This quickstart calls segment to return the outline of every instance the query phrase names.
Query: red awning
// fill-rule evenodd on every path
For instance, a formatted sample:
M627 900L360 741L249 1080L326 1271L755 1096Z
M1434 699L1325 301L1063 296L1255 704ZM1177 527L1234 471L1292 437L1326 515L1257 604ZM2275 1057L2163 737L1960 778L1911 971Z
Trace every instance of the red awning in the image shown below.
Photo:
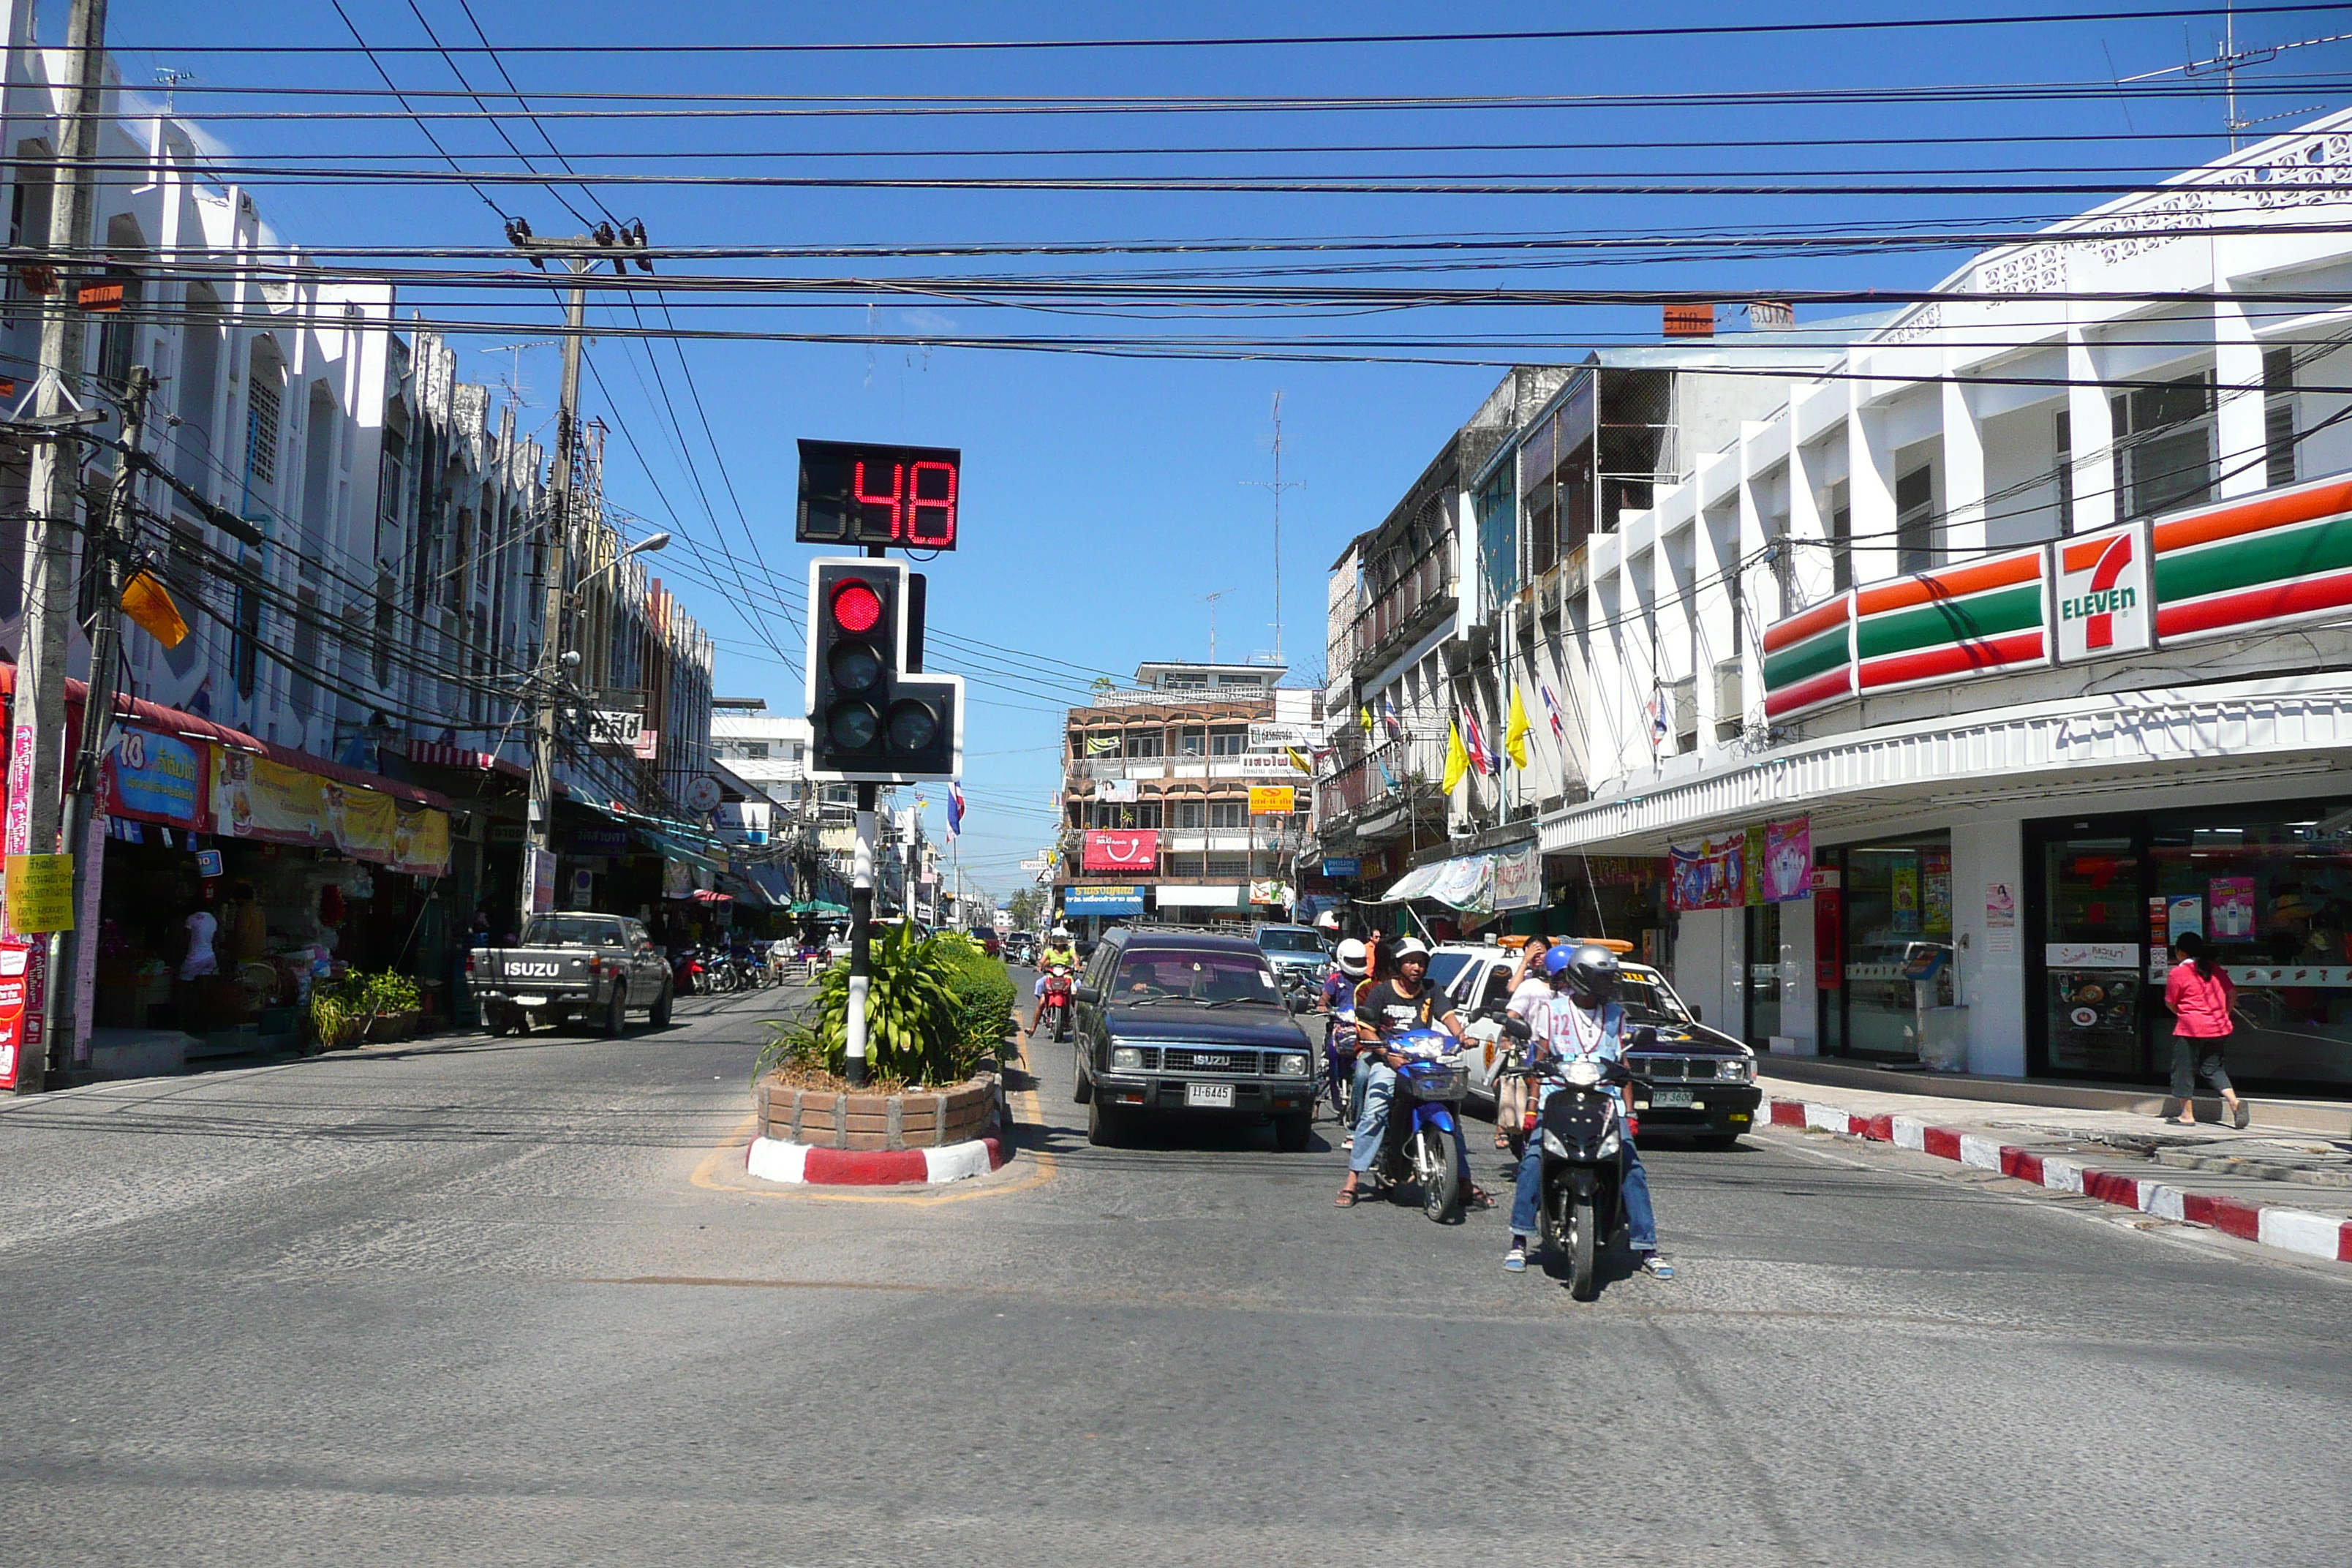
M416 805L449 809L451 803L444 795L263 741L208 719L120 693L114 699L117 721L131 721L185 740L209 742L262 755L282 765L359 787L372 789ZM68 678L67 690L69 722L76 724L87 691L85 682ZM0 695L13 699L16 671L14 662L0 662Z
M412 738L408 742L407 757L412 763L487 773L495 773L520 779L528 779L530 771L520 765L490 753L446 743Z
M708 889L697 889L691 895L692 900L698 902L713 904L732 902L734 896Z

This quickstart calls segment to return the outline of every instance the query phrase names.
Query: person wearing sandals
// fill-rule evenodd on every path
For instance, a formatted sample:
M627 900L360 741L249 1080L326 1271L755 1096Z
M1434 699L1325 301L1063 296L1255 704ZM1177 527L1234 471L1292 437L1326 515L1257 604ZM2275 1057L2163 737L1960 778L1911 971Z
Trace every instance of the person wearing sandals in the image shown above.
M2169 1095L2164 1105L2164 1120L2172 1124L2193 1124L2196 1118L2194 1097L2196 1079L2201 1076L2221 1095L2231 1125L2242 1130L2249 1125L2250 1110L2236 1094L2223 1065L2224 1047L2233 1029L2234 985L2225 971L2207 954L2203 938L2194 931L2182 933L2173 944L2177 961L2166 982L2165 1003L2176 1016Z
M1550 999L1551 990L1544 976L1543 960L1551 944L1549 937L1538 933L1527 938L1512 972L1507 1013L1524 1020L1531 1018L1531 1008ZM1507 1079L1497 1090L1495 1148L1505 1151L1511 1147L1510 1131L1523 1129L1527 1109L1528 1079L1515 1076Z
M1356 1009L1360 1045L1360 1111L1349 1142L1349 1171L1335 1202L1341 1208L1352 1207L1360 1198L1360 1181L1376 1161L1381 1143L1399 1067L1405 1059L1386 1047L1391 1036L1398 1031L1436 1026L1463 1039L1463 1025L1451 1002L1426 979L1431 950L1416 938L1406 937L1394 947L1392 964L1384 952L1379 977L1367 981L1358 993ZM1492 1207L1493 1197L1472 1181L1463 1140L1454 1140L1459 1179L1472 1209Z

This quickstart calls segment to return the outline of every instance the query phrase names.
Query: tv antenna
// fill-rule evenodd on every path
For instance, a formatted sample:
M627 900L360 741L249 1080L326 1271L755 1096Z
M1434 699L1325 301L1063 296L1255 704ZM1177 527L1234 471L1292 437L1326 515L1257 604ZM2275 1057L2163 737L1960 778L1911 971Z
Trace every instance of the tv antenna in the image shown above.
M176 110L176 88L183 82L195 81L201 79L194 71L166 66L156 66L153 70L154 80L166 89L165 117L174 117Z
M2190 78L2219 72L2222 76L2225 110L2224 125L2233 153L2240 149L2242 134L2253 126L2298 117L2326 107L2322 104L2305 105L2282 113L2252 118L2242 118L2238 111L2237 72L2249 67L2266 63L2287 51L2352 40L2352 33L2324 36L2273 45L2240 47L2235 39L2233 5L2225 11L2225 34L2211 57L2120 79L2119 85L2156 79L2175 75Z
M520 353L534 348L561 346L561 340L547 340L487 346L477 351L488 353L509 353L513 356L511 376L504 381L509 402L519 409L527 405L520 376Z
M1283 481L1281 475L1282 449L1283 446L1281 407L1284 393L1279 388L1273 393L1273 478L1270 481L1244 480L1240 482L1269 489L1273 498L1273 540L1274 552L1273 592L1275 646L1275 664L1283 664L1280 567L1281 561L1280 509L1282 492L1286 489L1304 488L1305 481Z
M1208 604L1210 615L1209 626L1209 663L1213 667L1216 662L1216 602L1232 592L1232 590L1220 590L1203 595L1204 601Z

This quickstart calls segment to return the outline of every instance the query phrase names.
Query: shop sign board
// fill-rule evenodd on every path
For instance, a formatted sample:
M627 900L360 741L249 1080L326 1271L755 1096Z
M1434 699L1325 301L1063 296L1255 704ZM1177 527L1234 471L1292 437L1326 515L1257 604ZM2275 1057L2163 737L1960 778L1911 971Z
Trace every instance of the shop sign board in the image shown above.
M5 857L5 908L10 929L18 933L34 934L73 931L76 923L72 889L74 857L69 854L10 854Z
M221 851L215 849L196 851L194 858L197 875L203 879L216 879L224 874L224 858Z
M642 710L598 709L592 711L592 731L598 745L614 749L634 751L638 746L645 726Z
M2150 530L2156 637L2164 644L2243 634L2251 630L2342 616L2352 604L2352 479L2338 477L2199 509L2155 521Z
M1087 870L1133 871L1155 869L1159 859L1159 833L1155 829L1095 830L1085 833L1082 867Z
M2146 650L2152 645L2154 623L2146 528L2138 522L2057 541L2053 548L2057 564L2053 591L2056 656L2063 663Z
M205 825L207 752L175 738L129 726L120 731L105 761L104 776L109 815L171 826L199 828Z
M1249 885L1248 901L1253 905L1269 905L1287 908L1292 900L1291 889L1287 882L1279 879L1253 880Z
M1248 752L1282 753L1287 748L1309 752L1316 742L1306 725L1259 722L1250 724L1248 731Z
M1357 857L1325 857L1321 863L1321 875L1327 879L1358 879L1362 873L1361 858Z
M1296 810L1296 788L1290 785L1254 785L1249 790L1249 811L1252 816L1267 815L1288 815Z
M1139 798L1138 782L1130 778L1102 780L1097 786L1095 797L1099 802L1110 804L1134 804Z
M2138 943L2051 942L2045 945L2045 964L2052 968L2102 969L2137 969L2139 963L2141 949Z
M1143 913L1143 888L1139 885L1092 884L1070 886L1064 890L1063 908L1066 915L1135 916Z
M1769 627L1763 637L1763 679L1768 720L1786 720L1853 695L1854 678L1852 617L1853 595L1848 592Z
M14 941L0 942L0 1090L17 1088L23 1058L38 1041L27 1036L28 1026L35 1020L28 1011L28 999L36 985L35 949L30 944Z
M1498 912L1540 907L1543 900L1543 858L1538 845L1533 840L1498 851L1494 857L1493 909Z
M530 913L551 912L554 907L558 857L551 851L530 844L524 850L529 871L528 881L530 890Z
M1895 690L2048 664L2046 598L2047 552L2041 545L1861 589L1854 595L1853 634L1856 691L1864 694Z

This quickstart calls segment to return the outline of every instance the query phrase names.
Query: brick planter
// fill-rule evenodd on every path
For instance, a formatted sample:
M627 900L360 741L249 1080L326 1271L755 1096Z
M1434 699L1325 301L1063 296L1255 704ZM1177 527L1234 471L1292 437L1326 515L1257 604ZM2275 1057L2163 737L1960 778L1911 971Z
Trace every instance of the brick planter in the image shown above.
M858 1151L891 1151L944 1147L1001 1134L1001 1086L995 1073L983 1073L956 1087L890 1094L796 1089L768 1079L756 1086L755 1101L762 1136L772 1140L823 1148Z

